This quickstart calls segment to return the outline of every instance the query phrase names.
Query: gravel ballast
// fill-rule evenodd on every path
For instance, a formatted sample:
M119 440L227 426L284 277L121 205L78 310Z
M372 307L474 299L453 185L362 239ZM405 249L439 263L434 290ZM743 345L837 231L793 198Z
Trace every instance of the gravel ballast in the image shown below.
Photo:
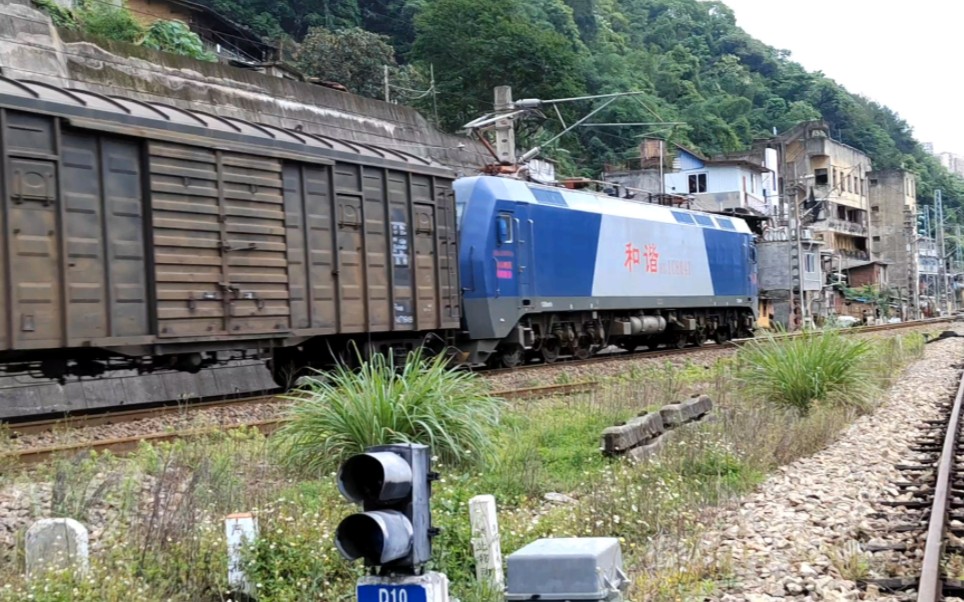
M923 358L908 367L898 382L886 393L875 413L858 418L827 449L777 470L753 493L716 515L715 525L702 535L706 558L712 558L733 575L724 592L711 599L722 602L780 600L837 600L884 599L877 592L858 589L855 577L890 577L887 559L866 552L867 543L878 541L880 525L870 518L880 510L879 501L901 495L893 483L907 479L895 466L920 457L909 448L925 426L922 421L939 419L939 404L952 400L961 376L960 365L964 357L964 339L953 338L927 345Z

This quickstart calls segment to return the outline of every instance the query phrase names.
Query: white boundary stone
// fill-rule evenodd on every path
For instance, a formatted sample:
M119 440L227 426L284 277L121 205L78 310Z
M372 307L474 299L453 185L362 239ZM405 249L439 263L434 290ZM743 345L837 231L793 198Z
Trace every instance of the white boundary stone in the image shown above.
M27 531L25 541L26 572L28 577L34 577L48 570L72 570L79 573L86 573L89 568L89 541L88 530L77 521L69 518L38 519Z
M482 495L471 498L469 502L470 519L472 534L472 543L476 564L477 580L488 582L497 590L501 590L504 583L501 548L498 527L496 504L494 496L490 495Z
M252 594L253 589L245 574L241 555L245 546L255 541L258 534L257 519L250 513L239 513L230 515L225 518L225 533L227 541L228 563L228 585L235 591Z

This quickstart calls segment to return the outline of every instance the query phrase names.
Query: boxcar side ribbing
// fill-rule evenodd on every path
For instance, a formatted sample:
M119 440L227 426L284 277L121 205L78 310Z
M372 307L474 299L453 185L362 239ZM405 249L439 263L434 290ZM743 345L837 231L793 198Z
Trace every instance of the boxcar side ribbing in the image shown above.
M110 362L149 370L164 366L192 370L237 353L258 356L277 349L296 350L310 363L314 356L347 352L352 343L377 347L388 341L414 344L432 332L459 328L460 313L452 174L446 168L411 154L181 109L0 78L0 229L5 237L0 249L0 316L0 361L8 370L39 369L45 376L100 373Z

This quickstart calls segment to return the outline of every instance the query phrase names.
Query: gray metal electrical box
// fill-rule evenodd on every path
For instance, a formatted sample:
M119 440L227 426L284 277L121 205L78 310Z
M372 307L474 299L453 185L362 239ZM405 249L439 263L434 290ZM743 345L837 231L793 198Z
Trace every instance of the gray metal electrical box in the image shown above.
M548 538L537 540L508 556L506 601L536 600L545 601L598 601L617 602L622 601L628 581L623 571L620 545L617 538Z

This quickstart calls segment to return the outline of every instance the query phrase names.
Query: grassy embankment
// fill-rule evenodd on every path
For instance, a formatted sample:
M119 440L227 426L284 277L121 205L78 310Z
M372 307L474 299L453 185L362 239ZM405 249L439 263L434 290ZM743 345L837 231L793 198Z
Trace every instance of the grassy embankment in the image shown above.
M467 503L475 494L493 493L498 501L503 554L544 536L615 536L621 539L626 563L634 582L628 599L667 600L708 592L727 577L726 562L697 553L700 531L719 503L753 488L771 469L823 448L857 415L872 408L880 390L896 379L899 366L920 355L923 340L918 334L884 339L872 346L831 334L767 345L754 345L711 366L635 368L604 380L595 393L509 404L487 398L478 379L463 375L453 378L440 370L408 371L393 379L375 365L361 382L343 375L328 387L318 384L297 425L285 437L266 440L257 433L231 431L219 437L143 448L129 458L97 457L65 458L26 473L8 469L0 479L0 496L14 486L31 499L30 517L69 516L89 524L94 532L91 571L85 578L56 573L30 583L23 580L20 552L0 556L0 601L48 601L227 600L222 516L235 511L256 511L260 526L260 542L250 551L248 568L263 601L350 600L361 568L344 563L332 545L333 530L344 515L355 510L337 494L333 470L338 458L365 444L384 439L434 438L442 480L434 485L433 518L443 532L435 541L435 568L447 573L461 602L492 602L501 598L475 581ZM652 462L639 465L604 458L599 452L600 432L607 426L697 392L708 393L717 404L716 419L688 427ZM554 504L543 500L550 491L572 496L572 503Z

